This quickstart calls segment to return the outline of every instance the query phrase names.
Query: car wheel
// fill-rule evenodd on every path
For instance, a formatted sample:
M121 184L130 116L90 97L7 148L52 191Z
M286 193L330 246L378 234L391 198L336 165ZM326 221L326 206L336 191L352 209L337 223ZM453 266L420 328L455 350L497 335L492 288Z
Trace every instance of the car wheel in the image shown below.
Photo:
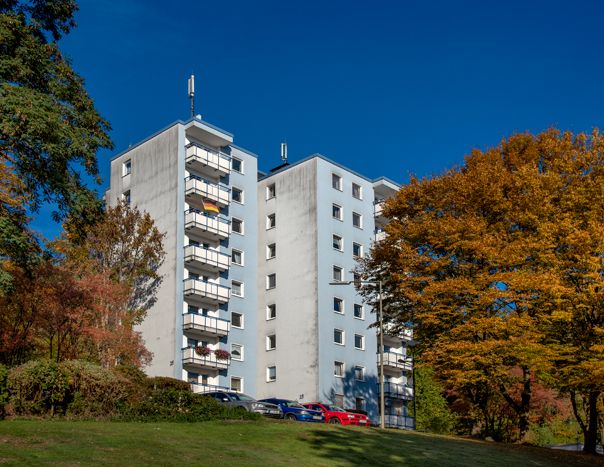
M291 414L286 414L285 417L286 420L295 421L296 419L295 415Z
M332 424L339 424L342 422L336 417L334 417L330 419L329 423Z

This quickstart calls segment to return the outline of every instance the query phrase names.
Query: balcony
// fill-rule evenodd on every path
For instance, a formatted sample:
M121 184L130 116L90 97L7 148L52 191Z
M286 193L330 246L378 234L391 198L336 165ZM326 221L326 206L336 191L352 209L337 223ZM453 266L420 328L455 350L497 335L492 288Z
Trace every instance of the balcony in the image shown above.
M231 170L231 158L227 155L199 144L191 143L186 148L186 163L187 169L191 169L209 176L219 177L224 176L229 174Z
M386 413L384 420L385 424L385 427L390 428L407 429L411 429L411 430L415 429L415 418L401 415L390 414Z
M381 241L385 239L386 237L386 232L383 230L379 230L381 231L377 231L375 235L375 240L377 241Z
M230 234L230 222L226 219L218 216L212 217L202 213L190 209L185 216L185 228L187 235L210 241L214 241L216 242L228 238Z
M193 304L207 304L216 305L228 302L230 295L230 288L218 284L195 279L184 279L184 294L187 301Z
M216 273L227 270L230 265L230 256L215 250L207 249L197 246L189 245L184 248L185 264L188 269L194 269Z
M374 210L375 224L378 228L383 227L386 223L387 225L388 219L384 216L383 212L384 204L384 200L376 200L374 203Z
M384 384L384 396L387 398L402 400L413 400L413 389L404 385L386 382ZM379 383L378 386L379 389Z
M223 337L228 335L230 330L230 321L215 317L204 316L191 313L184 314L183 329L184 333L193 337L203 338L208 336L215 337Z
M206 180L199 177L191 176L185 179L185 195L187 199L187 202L192 201L197 202L198 205L203 206L203 200L205 199L214 203L219 207L225 207L229 205L229 194L230 190L226 187Z
M384 323L384 338L389 337L387 338L409 342L407 343L413 342L413 329L407 327L400 329L396 330L396 326L392 323Z
M212 353L207 356L202 356L198 355L193 347L190 347L182 349L183 362L183 368L188 371L211 370L223 370L228 368L230 364L230 358L224 360L220 360Z
M391 352L384 352L384 370L407 371L411 371L413 366L413 358L405 355ZM378 352L377 361L379 366L379 354Z
M212 385L199 383L190 383L191 385L192 392L198 394L202 394L215 391L232 391L230 388L216 385Z

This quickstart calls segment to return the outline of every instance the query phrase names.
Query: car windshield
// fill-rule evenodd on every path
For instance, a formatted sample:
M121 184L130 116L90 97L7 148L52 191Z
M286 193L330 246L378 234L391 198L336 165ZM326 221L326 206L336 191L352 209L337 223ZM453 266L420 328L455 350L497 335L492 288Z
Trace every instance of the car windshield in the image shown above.
M287 401L283 403L285 404L284 405L291 408L299 408L304 409L305 407L298 403L293 401Z
M325 405L325 407L328 411L337 412L345 412L345 410L337 406L333 405Z
M246 401L255 401L255 399L250 396L247 395L242 393L234 393L229 395L235 400Z

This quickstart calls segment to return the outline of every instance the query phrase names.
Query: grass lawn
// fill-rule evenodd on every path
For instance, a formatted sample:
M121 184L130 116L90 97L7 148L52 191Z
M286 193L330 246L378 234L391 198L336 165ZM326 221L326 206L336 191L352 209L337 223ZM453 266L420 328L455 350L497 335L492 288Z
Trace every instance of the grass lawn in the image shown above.
M326 425L265 420L258 422L149 423L9 420L0 422L0 463L11 465L168 465L238 466L242 465L335 466L356 465L453 466L542 466L547 467L604 465L603 459L569 452L519 446L509 446L419 433Z

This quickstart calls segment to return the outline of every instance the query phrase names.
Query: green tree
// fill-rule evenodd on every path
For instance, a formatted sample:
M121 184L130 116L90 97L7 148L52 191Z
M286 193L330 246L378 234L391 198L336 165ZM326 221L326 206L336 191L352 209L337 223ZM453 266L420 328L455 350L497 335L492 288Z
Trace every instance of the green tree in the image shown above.
M451 432L455 423L455 417L449 408L442 388L434 379L434 370L428 367L422 366L417 366L414 371L415 383L415 399L414 404L416 412L411 415L415 417L416 424L416 428L420 430L443 434L447 434Z

